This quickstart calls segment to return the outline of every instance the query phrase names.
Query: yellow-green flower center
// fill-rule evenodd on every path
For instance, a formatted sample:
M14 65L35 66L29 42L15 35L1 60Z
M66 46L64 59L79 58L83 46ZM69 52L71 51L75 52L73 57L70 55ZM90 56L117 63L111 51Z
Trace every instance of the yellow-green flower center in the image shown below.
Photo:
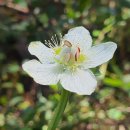
M57 48L53 48L53 49L55 53L55 61L59 64L63 65L66 69L73 70L74 70L81 66L83 62L84 63L85 62L87 58L86 55L84 55L81 51L80 53L80 48L77 47L73 52L73 48L71 47L66 48L62 47L55 47Z
M53 48L53 49L56 55L59 55L62 49L61 47L57 47Z

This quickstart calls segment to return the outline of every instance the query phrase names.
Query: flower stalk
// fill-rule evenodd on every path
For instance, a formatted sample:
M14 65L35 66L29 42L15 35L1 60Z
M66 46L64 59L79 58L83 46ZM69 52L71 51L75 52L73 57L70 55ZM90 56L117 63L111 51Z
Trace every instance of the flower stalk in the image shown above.
M70 92L62 88L62 90L60 100L57 107L56 108L54 112L54 114L50 122L49 121L48 129L46 130L55 130L57 127L62 117L64 111L67 104L68 99L70 94Z

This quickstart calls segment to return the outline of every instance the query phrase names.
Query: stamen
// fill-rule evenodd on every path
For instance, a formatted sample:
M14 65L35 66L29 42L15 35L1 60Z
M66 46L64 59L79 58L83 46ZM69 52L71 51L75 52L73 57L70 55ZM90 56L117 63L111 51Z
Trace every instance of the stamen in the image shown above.
M60 41L59 43L61 46L62 42L63 37L61 33L59 33L59 39Z
M50 40L48 40L48 42L51 47L55 47L55 44L54 46Z
M71 52L70 55L69 62L71 60L72 56Z
M80 55L80 48L78 46L75 56L75 61L77 61Z
M48 43L45 39L45 45L47 45L48 47Z
M80 48L78 46L78 50L80 54Z
M52 39L47 41L46 39L45 41L45 45L46 45L51 48L57 47L60 46L62 38L62 37L61 33L59 39L58 36L56 34L50 38Z
M45 40L45 45L46 45L51 48L53 48L53 46L49 40L47 40L49 41Z
M76 51L75 57L75 61L77 61L77 53Z
M53 36L52 36L51 40L55 47L56 45L57 47L57 44Z
M58 41L56 33L54 36L55 36L55 40L58 47Z
M63 37L61 33L60 34L59 32L60 37L60 41Z
M72 47L72 45L69 41L65 40L64 43L64 45L69 46L67 47Z

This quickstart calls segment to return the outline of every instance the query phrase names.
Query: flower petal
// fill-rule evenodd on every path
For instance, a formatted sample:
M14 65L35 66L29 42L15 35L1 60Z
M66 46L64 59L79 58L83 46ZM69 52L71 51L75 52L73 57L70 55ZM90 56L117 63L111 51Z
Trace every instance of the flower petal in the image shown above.
M22 66L24 70L25 71L38 83L44 85L49 85L56 84L59 80L59 74L61 70L56 64L41 64L39 61L35 60L32 60L25 62Z
M68 41L73 45L75 45L81 47L81 49L89 49L91 47L92 43L92 39L88 30L85 28L81 26L77 27L76 27L69 30L67 34L63 37L64 41L67 40Z
M94 76L90 70L86 71L88 70L85 71L81 70L77 70L77 72L73 73L72 73L69 71L67 71L61 75L60 80L61 84L63 87L65 89L72 92L78 93L80 95L89 95L94 91L96 86L97 86L97 82Z
M33 55L37 56L38 59L43 63L49 63L53 62L53 59L54 53L52 49L47 47L42 43L39 41L34 41L36 42L31 42L28 48L29 52Z
M102 64L108 61L112 58L115 51L117 47L116 43L112 42L105 42L107 43L103 43L99 45L94 46L87 51L86 54L88 58L85 64L85 68L93 68Z

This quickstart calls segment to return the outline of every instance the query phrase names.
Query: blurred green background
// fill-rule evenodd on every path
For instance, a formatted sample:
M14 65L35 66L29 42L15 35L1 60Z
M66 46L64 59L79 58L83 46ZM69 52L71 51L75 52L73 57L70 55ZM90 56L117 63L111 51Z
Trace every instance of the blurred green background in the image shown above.
M84 26L89 30L93 38L93 44L97 44L102 42L111 41L118 43L118 48L112 60L107 64L98 67L102 75L97 74L97 78L99 79L99 84L95 92L90 96L80 96L76 94L72 94L68 105L64 114L63 120L59 125L59 130L130 130L130 0L0 0L0 130L46 130L48 122L52 115L52 113L58 102L60 95L56 86L42 86L37 84L22 70L21 65L25 59L35 58L29 54L27 47L30 42L38 40L44 42L45 38L47 41L53 34L66 33L68 29L78 26Z

